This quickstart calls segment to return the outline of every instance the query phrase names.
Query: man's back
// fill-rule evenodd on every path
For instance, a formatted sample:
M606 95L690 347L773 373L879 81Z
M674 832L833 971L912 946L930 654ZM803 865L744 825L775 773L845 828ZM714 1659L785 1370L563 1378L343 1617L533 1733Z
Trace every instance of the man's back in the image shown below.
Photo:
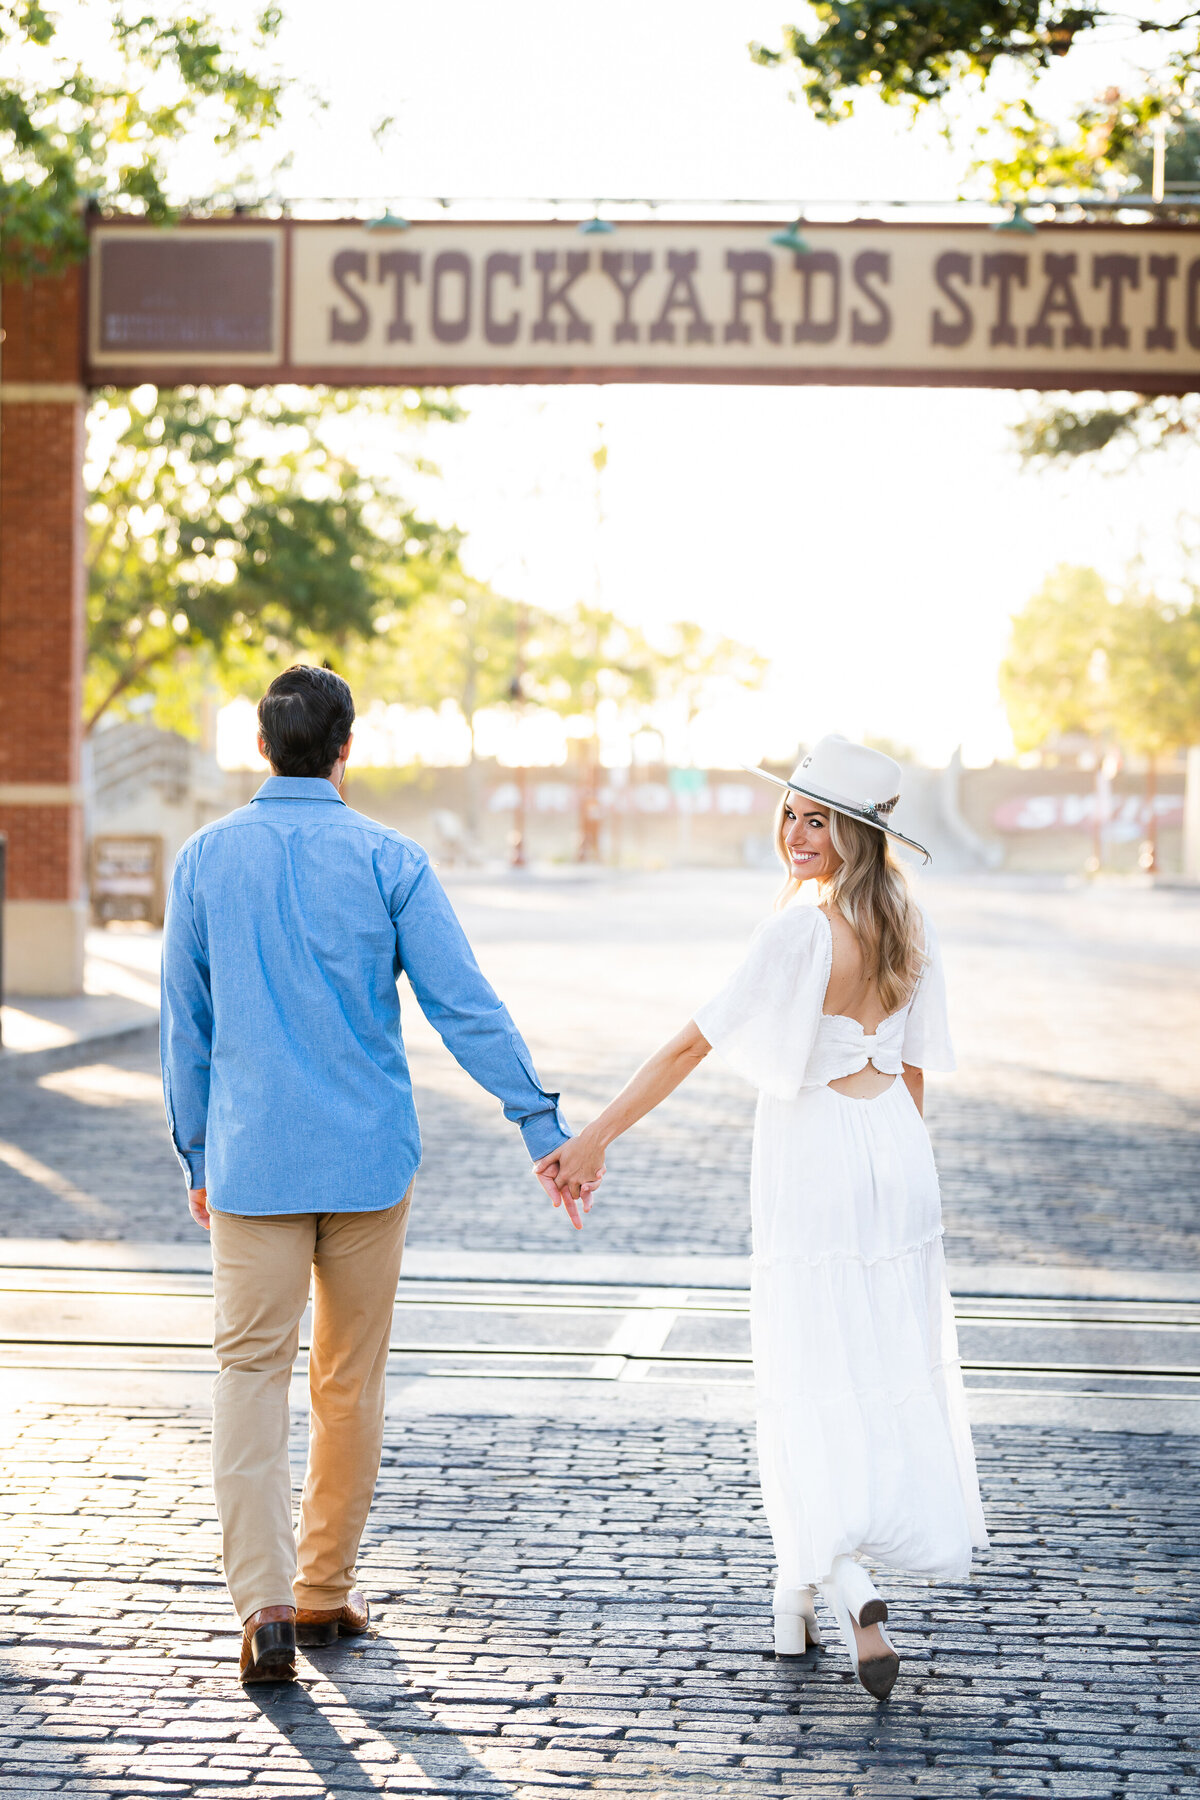
M328 779L274 776L248 805L200 831L179 854L168 908L163 961L163 1084L172 1131L192 1187L207 1186L214 1207L240 1213L369 1210L392 1205L404 1194L420 1160L420 1137L401 1037L397 976L404 969L424 1010L469 1072L505 1101L507 1115L528 1126L532 1115L556 1108L533 1080L528 1055L505 1010L483 977L423 850L410 839L351 810ZM547 1133L534 1128L533 1153L567 1135L555 1115Z

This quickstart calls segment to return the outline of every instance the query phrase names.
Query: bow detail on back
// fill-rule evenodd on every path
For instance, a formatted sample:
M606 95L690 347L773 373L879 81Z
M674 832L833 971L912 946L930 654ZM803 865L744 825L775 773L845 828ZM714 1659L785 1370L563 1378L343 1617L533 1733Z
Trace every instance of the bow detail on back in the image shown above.
M844 1015L822 1014L805 1076L806 1084L824 1084L858 1072L869 1062L882 1073L899 1075L903 1067L901 1054L907 1006L879 1023L873 1033L867 1033L858 1021Z

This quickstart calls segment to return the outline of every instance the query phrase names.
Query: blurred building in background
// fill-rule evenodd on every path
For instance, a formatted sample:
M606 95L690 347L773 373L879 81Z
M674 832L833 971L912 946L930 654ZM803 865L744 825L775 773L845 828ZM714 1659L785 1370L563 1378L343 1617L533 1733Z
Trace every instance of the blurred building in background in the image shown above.
M582 760L517 771L487 757L476 766L350 767L343 790L347 803L422 842L441 867L499 869L512 864L518 834L527 865L595 860L607 866L646 870L674 867L772 867L776 792L748 771L672 767L660 762L594 770ZM1152 795L1137 765L1098 770L1087 756L1060 755L965 769L957 757L940 770L907 763L899 819L907 832L931 847L937 873L1000 871L1066 875L1093 872L1132 872L1145 865L1145 845L1155 837L1158 873L1175 878L1183 872L1185 792L1184 760L1158 770ZM175 854L194 830L253 797L265 775L262 769L222 769L212 754L177 734L125 721L92 735L85 752L89 881L93 920L143 917L158 924L158 905L142 905L136 896L151 893L150 866L156 863L166 884ZM595 809L595 830L584 831L588 809ZM127 877L127 904L120 904L122 876Z

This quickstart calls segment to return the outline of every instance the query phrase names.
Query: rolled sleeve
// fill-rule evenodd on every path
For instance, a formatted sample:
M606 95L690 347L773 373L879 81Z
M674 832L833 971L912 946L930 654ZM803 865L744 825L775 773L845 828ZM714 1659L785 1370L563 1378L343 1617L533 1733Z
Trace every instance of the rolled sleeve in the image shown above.
M391 904L399 959L423 1013L460 1065L484 1088L501 1101L505 1117L518 1126L531 1159L539 1160L572 1136L559 1106L559 1094L547 1091L540 1083L530 1053L507 1011L479 969L467 938L440 883L423 854L399 874Z
M551 1095L547 1097L555 1103L544 1112L532 1115L520 1122L521 1134L531 1160L537 1161L562 1147L572 1134L558 1105L558 1095Z
M165 915L161 970L160 1048L165 1109L175 1151L189 1188L206 1187L205 1152L213 1029L213 1014L207 955L196 922L191 870L183 852L176 861Z

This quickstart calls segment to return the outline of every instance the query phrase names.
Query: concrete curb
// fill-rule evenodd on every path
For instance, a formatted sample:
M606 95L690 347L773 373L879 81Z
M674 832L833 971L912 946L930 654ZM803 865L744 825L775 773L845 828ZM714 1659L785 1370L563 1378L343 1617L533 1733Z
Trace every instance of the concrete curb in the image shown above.
M40 1050L22 1051L0 1048L0 1082L39 1077L45 1073L95 1060L124 1049L157 1046L159 1030L158 1019L132 1021L128 1024L93 1036L81 1037L69 1043Z

